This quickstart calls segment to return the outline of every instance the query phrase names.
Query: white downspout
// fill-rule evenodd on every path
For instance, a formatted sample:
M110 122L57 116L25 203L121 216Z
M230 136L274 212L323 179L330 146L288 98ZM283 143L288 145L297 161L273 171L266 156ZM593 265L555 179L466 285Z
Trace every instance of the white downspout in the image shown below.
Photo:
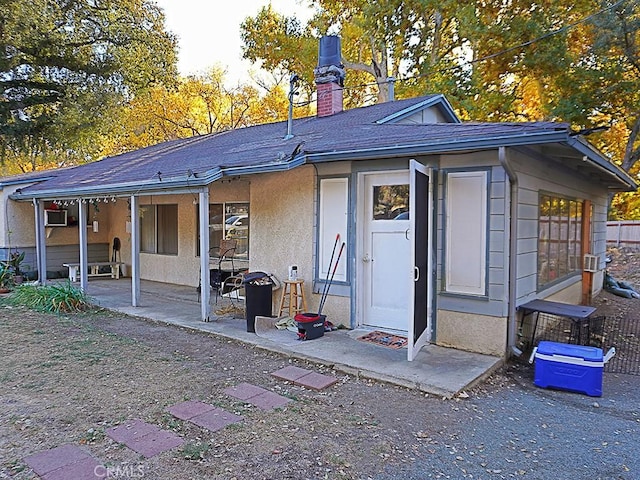
M509 223L508 286L508 317L507 340L507 357L510 351L518 356L520 353L516 346L517 333L516 310L517 255L518 253L517 246L518 230L517 226L518 220L518 179L515 171L509 161L506 147L499 147L498 154L499 160L508 177L510 186L509 191Z

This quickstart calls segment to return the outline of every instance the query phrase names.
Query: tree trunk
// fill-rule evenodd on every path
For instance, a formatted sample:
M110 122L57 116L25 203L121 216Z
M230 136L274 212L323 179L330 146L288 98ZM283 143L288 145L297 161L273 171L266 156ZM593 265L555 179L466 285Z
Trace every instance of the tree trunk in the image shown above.
M625 150L625 155L621 166L624 171L629 172L634 165L640 157L640 149L634 149L634 145L640 133L640 116L638 116L634 123L627 142Z

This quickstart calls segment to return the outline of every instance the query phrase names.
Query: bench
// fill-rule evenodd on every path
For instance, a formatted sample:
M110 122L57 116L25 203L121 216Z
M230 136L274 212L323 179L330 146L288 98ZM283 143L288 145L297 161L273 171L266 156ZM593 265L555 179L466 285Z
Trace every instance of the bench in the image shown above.
M88 262L87 265L90 270L87 277L109 276L114 279L119 279L120 275L120 266L124 264L124 262ZM73 282L77 282L79 278L79 273L80 263L64 263L63 266L69 268L69 279ZM110 272L100 273L100 267L110 267Z

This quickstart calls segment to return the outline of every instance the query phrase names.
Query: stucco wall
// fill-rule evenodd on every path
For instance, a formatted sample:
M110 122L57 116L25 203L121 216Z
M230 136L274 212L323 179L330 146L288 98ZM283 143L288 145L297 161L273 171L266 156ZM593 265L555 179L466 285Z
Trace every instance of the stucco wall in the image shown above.
M2 242L1 246L6 248L13 247L23 247L35 244L33 231L35 219L34 215L33 206L29 203L20 203L10 200L9 196L14 193L17 188L25 186L19 185L15 187L7 187L2 190L2 209L4 216L0 224L0 237Z
M250 237L250 269L274 274L281 281L288 279L288 265L298 265L298 278L304 280L305 297L311 302L311 286L313 278L313 258L314 246L312 241L314 228L314 168L305 166L286 173L277 173L254 176L251 181L251 198L250 202L251 214L250 228L252 233ZM280 292L275 292L274 297L274 314L279 306Z
M452 347L464 350L499 356L504 356L507 346L507 319L503 317L497 317L439 310L436 331L436 344L443 346Z
M544 299L551 301L554 301L563 303L580 304L582 300L582 283L578 282L563 289Z
M148 205L173 204L178 205L178 255L167 255L144 253L140 253L140 279L165 282L181 285L197 286L199 282L200 259L197 255L198 227L198 195L195 191L177 195L163 195L141 196L139 200L140 206ZM121 254L122 260L127 265L126 270L130 275L131 255L131 234L126 232L127 221L131 221L131 216L126 199L120 199L108 212L110 238L116 237L120 238L122 247ZM209 187L209 203L238 202L250 202L249 180L241 178L220 180ZM250 215L253 216L253 205L250 205Z

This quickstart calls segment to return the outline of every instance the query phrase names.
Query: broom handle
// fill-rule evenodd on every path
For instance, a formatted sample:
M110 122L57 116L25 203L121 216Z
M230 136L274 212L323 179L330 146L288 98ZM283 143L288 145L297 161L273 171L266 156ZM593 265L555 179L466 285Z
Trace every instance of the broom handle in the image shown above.
M337 259L332 272L331 277L328 283L327 292L319 307L319 310L318 315L320 315L324 306L324 304L328 295L330 287L333 281L337 267L343 251L345 247L345 242L343 242L339 251Z
M328 282L327 282L333 261L334 256L335 254L336 248L340 239L340 233L337 233L332 252L327 272L327 276L325 279L325 283L324 283L320 301L320 304L322 304L323 300L327 293L327 288Z

